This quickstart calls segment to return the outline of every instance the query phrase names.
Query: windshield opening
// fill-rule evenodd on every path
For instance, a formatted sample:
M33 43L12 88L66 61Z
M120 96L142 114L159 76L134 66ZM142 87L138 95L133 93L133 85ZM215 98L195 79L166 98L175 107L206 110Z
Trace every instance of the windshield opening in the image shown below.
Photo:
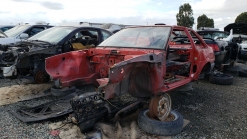
M229 34L225 32L198 32L198 34L204 38L209 38L214 39L215 37L226 38L230 35Z
M56 43L60 42L63 38L73 31L75 29L72 27L54 27L50 28L39 33L29 38L28 40L39 40L48 42L52 43Z
M108 47L106 46L115 47L123 47L142 48L152 48L163 49L167 43L168 40L170 35L171 27L139 27L135 28L130 28L124 29L120 31L114 35L110 37L100 44L99 46L101 46Z
M19 25L17 26L16 26L10 29L5 32L4 33L9 37L17 37L19 34L23 32L31 26L29 25Z

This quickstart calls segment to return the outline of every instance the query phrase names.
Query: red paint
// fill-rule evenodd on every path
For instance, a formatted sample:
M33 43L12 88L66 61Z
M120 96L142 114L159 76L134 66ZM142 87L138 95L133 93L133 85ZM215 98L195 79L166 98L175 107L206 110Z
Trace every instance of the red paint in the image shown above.
M87 50L74 51L50 57L46 59L46 70L51 77L55 80L60 79L61 84L63 87L75 85L80 86L80 85L91 84L100 85L99 89L105 91L105 100L127 92L136 97L145 97L169 91L195 80L197 80L202 69L207 63L214 63L214 54L212 48L208 46L199 36L197 33L190 29L178 26L173 26L172 29L177 30L183 30L192 44L183 44L169 43L170 49L179 55L184 55L188 56L185 60L191 64L189 68L188 75L184 76L176 75L179 80L174 82L165 82L163 77L166 75L166 71L170 69L167 66L168 61L166 60L167 50L157 49L127 48L105 47L98 47ZM193 38L189 35L192 31L202 43L200 44L195 44ZM137 42L142 45L149 44L151 43L144 38L140 38ZM133 38L121 38L124 39L128 39L128 41L133 41ZM173 68L177 67L170 67Z

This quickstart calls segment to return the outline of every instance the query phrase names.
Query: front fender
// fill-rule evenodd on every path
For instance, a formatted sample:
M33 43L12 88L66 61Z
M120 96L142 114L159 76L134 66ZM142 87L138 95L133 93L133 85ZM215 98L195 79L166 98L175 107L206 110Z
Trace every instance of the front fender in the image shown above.
M165 71L162 65L165 65L165 59L164 53L155 54L153 53L151 54L147 54L132 58L114 65L109 69L109 74L108 72L109 77L107 80L99 79L98 81L100 85L99 90L100 91L104 91L105 93L105 99L109 99L126 93L130 93L132 96L137 97L144 97L151 96L157 88L161 88L163 85L162 78L165 72Z

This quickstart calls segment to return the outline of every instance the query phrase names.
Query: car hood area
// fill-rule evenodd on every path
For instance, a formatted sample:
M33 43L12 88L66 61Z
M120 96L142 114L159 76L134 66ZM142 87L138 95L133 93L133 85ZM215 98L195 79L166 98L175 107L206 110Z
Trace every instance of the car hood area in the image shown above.
M31 55L34 53L40 53L38 52L46 49L52 47L52 44L48 44L46 43L44 44L36 42L24 41L19 42L14 44L9 44L1 45L0 50L0 63L1 67L16 65L18 65L20 61L19 60L24 57ZM10 39L11 38L7 38L5 39ZM52 53L52 51L48 52L51 53ZM2 38L4 39L6 38Z
M111 69L119 67L122 65L126 65L130 63L141 62L157 63L163 61L161 60L165 58L164 53L158 50L137 49L117 48L119 49L98 47L87 50L82 50L65 53L50 57L46 59L46 69L47 73L51 76L53 80L59 79L59 82L63 84L62 86L81 85L86 84L89 82L98 85L98 82L95 83L96 79L103 78L107 78L110 73ZM83 79L79 79L79 77L83 77ZM75 79L75 81L71 81ZM116 73L111 73L114 74Z
M231 23L233 24L228 24L225 28L224 26L224 31L230 32L231 29L233 29L233 34L240 34L247 35L247 24L241 23Z
M0 38L0 45L8 44L13 43L15 42L15 38L13 37L8 37L4 38Z

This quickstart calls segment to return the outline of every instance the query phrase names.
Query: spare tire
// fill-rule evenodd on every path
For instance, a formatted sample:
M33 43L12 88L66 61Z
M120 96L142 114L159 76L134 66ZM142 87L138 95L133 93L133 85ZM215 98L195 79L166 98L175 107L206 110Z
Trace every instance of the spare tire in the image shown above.
M233 82L233 76L228 74L225 74L218 73L214 74L211 74L209 78L209 82L220 85L231 85Z
M239 77L247 77L247 70L240 70L239 73Z
M169 122L164 121L160 121L155 119L152 119L148 117L149 110L148 109L144 109L139 113L138 120L138 124L140 128L148 133L156 135L160 135L165 136L175 135L181 132L181 131L183 127L183 118L181 114L176 111L172 110L171 113L175 118L173 121L167 121Z

